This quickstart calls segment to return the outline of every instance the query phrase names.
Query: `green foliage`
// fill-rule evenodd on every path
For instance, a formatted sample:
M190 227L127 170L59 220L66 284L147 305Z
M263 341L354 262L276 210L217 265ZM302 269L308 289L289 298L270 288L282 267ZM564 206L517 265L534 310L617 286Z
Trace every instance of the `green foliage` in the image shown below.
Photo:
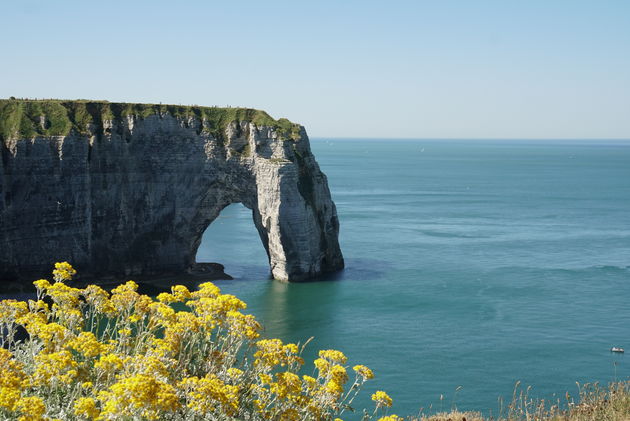
M74 132L83 135L89 134L91 125L93 129L103 128L103 121L121 119L131 115L142 120L152 115L164 116L168 114L180 119L194 118L203 122L203 131L218 138L223 138L225 129L232 121L249 121L260 127L265 126L276 128L282 140L296 140L300 138L300 126L282 118L277 121L264 111L245 108L230 108L151 104L112 103L105 101L71 100L37 100L13 99L0 99L0 140L23 138L31 138L37 136L64 136Z

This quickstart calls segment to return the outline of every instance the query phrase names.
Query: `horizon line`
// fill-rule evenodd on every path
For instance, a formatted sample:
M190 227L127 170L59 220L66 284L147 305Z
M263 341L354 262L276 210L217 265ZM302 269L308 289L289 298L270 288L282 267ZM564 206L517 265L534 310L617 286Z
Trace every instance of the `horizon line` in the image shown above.
M463 140L467 141L484 140L504 140L509 141L528 140L551 141L623 141L630 142L630 137L618 137L605 137L600 138L596 137L590 137L586 138L578 137L574 138L568 137L549 138L545 137L380 137L340 136L331 136L309 135L309 138L316 139L322 139L327 138L339 140L422 140Z

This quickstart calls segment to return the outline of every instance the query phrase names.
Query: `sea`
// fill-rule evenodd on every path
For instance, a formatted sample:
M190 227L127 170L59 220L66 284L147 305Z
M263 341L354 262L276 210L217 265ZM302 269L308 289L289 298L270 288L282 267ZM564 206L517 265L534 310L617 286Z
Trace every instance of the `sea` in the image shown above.
M310 146L327 177L340 222L340 241L347 269L308 283L286 283L270 280L266 254L252 221L251 211L239 204L230 205L206 230L196 260L222 263L235 280L215 282L226 293L234 294L248 303L248 310L265 325L264 335L288 342L307 342L305 374L310 374L318 349L339 349L347 355L349 365L365 364L375 372L375 379L367 383L354 404L358 412L341 418L357 418L361 408L374 409L369 396L376 390L385 390L395 402L389 414L410 415L460 409L496 415L510 402L516 385L534 398L565 402L567 394L577 397L579 384L629 379L630 357L609 351L614 346L630 348L630 142L605 140L421 140L313 138Z

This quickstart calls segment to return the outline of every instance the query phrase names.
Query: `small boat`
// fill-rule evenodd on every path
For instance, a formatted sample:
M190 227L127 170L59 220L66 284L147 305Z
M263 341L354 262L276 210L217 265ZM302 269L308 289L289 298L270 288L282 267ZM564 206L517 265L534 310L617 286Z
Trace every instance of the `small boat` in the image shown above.
M613 347L609 350L612 352L617 353L624 353L624 349L620 347Z

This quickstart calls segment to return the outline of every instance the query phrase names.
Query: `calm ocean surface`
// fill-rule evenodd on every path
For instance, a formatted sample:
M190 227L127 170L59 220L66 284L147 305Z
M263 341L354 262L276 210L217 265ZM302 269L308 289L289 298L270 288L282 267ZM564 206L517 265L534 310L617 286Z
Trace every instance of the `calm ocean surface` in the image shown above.
M371 406L369 396L375 389L387 390L394 400L394 413L407 416L433 404L433 410L450 409L453 403L460 409L497 413L499 395L509 401L516 381L533 386L532 395L545 398L576 392L575 382L605 382L630 377L630 359L608 352L613 345L630 347L630 143L550 141L424 141L312 139L312 149L328 179L341 224L340 240L348 269L330 279L301 284L287 284L269 280L266 255L251 220L251 213L240 204L229 206L207 230L197 260L222 262L236 280L216 282L224 292L240 296L267 328L265 335L303 342L313 336L307 359L318 349L337 348L347 353L350 364L362 363L372 368L378 377L367 386L358 407Z

